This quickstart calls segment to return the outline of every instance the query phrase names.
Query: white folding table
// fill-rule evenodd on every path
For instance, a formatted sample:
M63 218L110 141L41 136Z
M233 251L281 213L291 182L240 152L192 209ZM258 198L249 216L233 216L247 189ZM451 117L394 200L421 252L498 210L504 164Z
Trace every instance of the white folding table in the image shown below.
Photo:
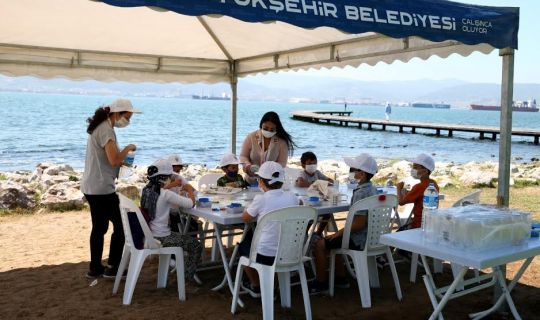
M196 207L182 211L186 213L201 218L213 223L216 241L220 254L225 274L223 281L217 286L211 289L215 291L219 290L228 284L230 292L232 293L234 284L231 273L231 268L237 253L237 247L234 248L230 261L227 258L222 239L223 230L227 226L238 224L244 224L241 218L242 214L230 214L223 210L215 210L223 207L232 202L240 202L247 206L256 194L263 194L247 190L231 195L222 195L210 194L206 196L211 198L213 203L212 208L204 208ZM319 215L328 214L338 212L347 211L349 207L350 198L348 195L347 199L343 199L337 205L333 205L331 201L322 201L321 205L316 208ZM291 191L295 192L300 197L306 196L307 188L292 188ZM249 226L247 223L244 227L244 232L242 236L242 241ZM243 308L243 303L239 299L239 303Z
M442 319L441 311L449 300L455 298L492 286L500 287L502 294L491 308L481 312L470 314L469 318L480 319L494 312L506 301L515 319L521 319L512 300L510 293L535 256L540 254L540 240L536 238L527 239L524 244L495 249L473 252L461 249L434 244L424 239L422 230L416 229L382 235L380 239L380 243L416 253L420 255L426 271L424 282L434 310L429 319L433 320L437 318ZM441 288L436 287L426 259L426 256L448 261L461 267L459 274L455 277L453 282L448 286ZM500 266L518 260L524 261L512 280L508 284ZM494 272L466 280L462 280L469 267L479 269L491 268ZM455 290L459 286L468 287L460 291Z

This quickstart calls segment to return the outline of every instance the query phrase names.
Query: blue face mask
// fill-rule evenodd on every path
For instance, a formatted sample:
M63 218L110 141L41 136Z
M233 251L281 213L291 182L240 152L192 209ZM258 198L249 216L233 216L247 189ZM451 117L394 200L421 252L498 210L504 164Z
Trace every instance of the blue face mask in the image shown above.
M227 172L227 176L231 178L233 178L237 177L238 173L239 172L233 171L235 172Z

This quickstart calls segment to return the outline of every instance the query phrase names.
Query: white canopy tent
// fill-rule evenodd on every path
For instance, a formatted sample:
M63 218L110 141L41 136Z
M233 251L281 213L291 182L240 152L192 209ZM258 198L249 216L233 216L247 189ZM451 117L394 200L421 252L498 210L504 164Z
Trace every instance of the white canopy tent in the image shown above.
M487 43L468 44L452 39L434 42L414 35L398 38L372 32L348 33L326 26L308 29L280 21L260 22L246 22L222 14L200 15L186 15L158 8L140 7L123 8L86 0L51 0L43 1L21 0L0 0L0 74L12 76L30 75L41 78L65 77L71 79L93 79L102 81L199 82L229 82L231 86L231 151L236 152L236 106L238 77L275 71L354 66L363 64L374 65L379 62L391 63L397 60L405 62L415 57L425 59L435 55L444 58L454 53L467 56L473 52L490 53L498 47ZM508 206L509 188L511 143L514 48L498 48L503 60L501 99L502 103L498 203ZM431 0L437 6L441 0Z

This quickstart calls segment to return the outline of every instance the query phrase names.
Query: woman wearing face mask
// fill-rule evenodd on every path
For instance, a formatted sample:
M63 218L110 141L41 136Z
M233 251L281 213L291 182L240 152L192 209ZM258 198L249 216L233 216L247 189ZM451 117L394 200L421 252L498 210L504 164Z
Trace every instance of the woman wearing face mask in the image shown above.
M195 238L172 231L170 225L170 216L169 212L174 208L192 208L194 205L194 195L192 190L188 192L188 197L183 197L172 191L164 188L164 186L171 182L171 176L173 175L172 164L168 159L160 159L153 163L147 170L148 183L143 189L141 199L141 208L144 208L150 218L149 226L154 237L161 242L162 246L167 247L181 247L187 253L185 263L185 275L188 280L192 280L201 257L202 249L201 243Z
M285 130L282 125L279 117L277 113L272 111L264 114L260 121L259 129L249 134L244 140L240 155L240 162L243 163L243 168L247 175L246 179L249 184L256 182L255 174L263 163L267 161L273 161L277 162L284 167L287 165L288 156L293 153L295 145L290 135Z
M414 185L410 191L404 190L404 182L399 183L396 185L399 205L404 205L408 203L414 203L412 211L413 215L413 219L411 224L411 228L417 228L421 227L423 207L423 194L430 183L434 183L436 189L439 191L439 187L434 179L430 179L430 175L435 167L435 163L432 157L425 154L421 154L411 160L412 163L411 176L416 179L420 179L420 183Z
M136 149L136 145L130 144L120 150L118 146L114 127L122 128L127 126L133 113L141 113L133 108L130 100L120 99L115 101L109 106L98 108L93 117L88 118L88 136L84 171L81 183L81 190L88 202L90 207L92 223L92 228L90 239L91 260L87 277L92 278L103 276L108 277L115 277L118 265L121 259L124 243L124 234L120 214L118 197L115 192L115 179L118 175L119 169L128 153ZM103 250L104 236L108 229L109 221L113 223L114 231L111 237L107 269L101 263Z

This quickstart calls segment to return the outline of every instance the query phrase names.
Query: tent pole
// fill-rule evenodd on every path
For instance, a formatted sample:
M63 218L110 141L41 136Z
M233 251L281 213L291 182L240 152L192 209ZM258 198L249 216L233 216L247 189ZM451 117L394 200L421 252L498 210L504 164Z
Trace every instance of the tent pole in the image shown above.
M510 48L505 48L498 51L502 59L501 105L500 126L499 161L498 186L497 199L497 206L509 207L509 193L510 175L511 153L512 119L513 95L514 71L514 50ZM496 301L504 293L497 285L494 289L493 301ZM498 312L505 312L509 306L505 303L499 307ZM501 265L500 269L506 278L506 265Z
M235 63L234 60L231 64L231 76L230 80L231 92L231 140L230 149L231 153L236 154L236 140L237 131L236 133L237 127L237 87L238 79L236 73Z
M509 190L510 176L511 154L512 119L513 92L514 74L514 50L510 48L499 49L499 54L502 58L502 72L501 95L500 135L499 152L498 192L497 193L497 205L509 207Z

